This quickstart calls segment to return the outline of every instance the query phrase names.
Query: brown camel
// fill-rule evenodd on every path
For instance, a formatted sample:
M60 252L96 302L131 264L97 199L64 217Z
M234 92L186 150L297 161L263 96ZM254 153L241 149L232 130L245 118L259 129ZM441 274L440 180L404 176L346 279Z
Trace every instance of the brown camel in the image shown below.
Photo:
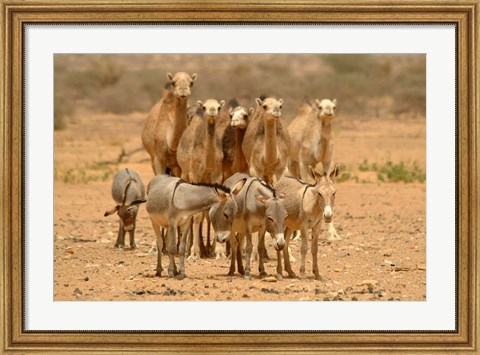
M191 88L197 76L196 74L190 75L184 72L179 72L174 75L170 73L166 74L172 87L166 89L162 98L151 110L145 121L144 128L142 134L142 141L145 149L151 157L152 168L155 174L166 173L170 173L175 176L180 176L181 172L177 160L177 149L181 135L187 126L187 102L188 98L191 94Z
M277 100L273 98L267 98L264 100L256 98L257 107L255 113L246 131L243 142L242 147L243 152L249 165L250 174L261 178L269 184L273 184L275 178L277 182L284 172L288 161L290 145L290 139L286 126L280 117L283 99Z
M238 172L245 173L249 173L248 165L242 150L242 145L244 137L249 121L253 114L254 110L253 108L248 109L242 106L239 106L237 100L233 99L229 102L228 107L223 108L220 115L220 119L217 125L217 133L221 139L224 157L223 160L223 179L225 180L231 176Z

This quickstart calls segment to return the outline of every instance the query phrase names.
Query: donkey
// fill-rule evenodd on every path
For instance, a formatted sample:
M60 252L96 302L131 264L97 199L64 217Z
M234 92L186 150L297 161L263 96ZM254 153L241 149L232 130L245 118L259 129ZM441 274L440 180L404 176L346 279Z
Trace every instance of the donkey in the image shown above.
M126 168L119 171L114 175L112 185L112 196L117 205L104 213L104 217L111 215L116 212L120 218L118 235L115 247L124 248L125 244L125 232L128 231L130 239L130 247L135 250L136 246L134 239L134 235L138 210L138 204L146 202L144 185L139 175L131 169Z
M160 227L167 229L167 240L169 251L169 260L168 277L182 279L186 277L184 264L187 232L191 228L193 215L208 210L211 215L221 215L223 219L215 218L228 229L222 229L219 224L213 223L213 228L221 237L226 231L231 229L232 224L228 225L228 220L233 221L233 217L237 212L237 204L234 197L246 181L241 179L231 190L224 186L216 184L190 184L181 179L167 175L160 174L154 177L150 182L147 188L147 201L146 208L151 220L157 241L157 263L156 276L161 276L163 269L161 263L163 240L160 231ZM176 251L176 242L177 226L180 230L179 261L179 273L175 264L174 255Z
M281 255L281 251L285 244L284 234L285 224L287 213L282 195L278 195L272 187L258 177L251 177L242 173L236 173L224 182L225 186L229 187L236 186L238 182L246 179L242 189L236 194L235 199L238 206L238 210L232 225L231 250L231 260L230 269L228 275L233 276L235 272L235 262L237 261L239 273L243 275L245 279L251 279L250 270L251 255L253 247L252 242L252 233L259 232L258 255L259 253L259 267L260 277L266 276L264 265L265 248L264 237L267 230L274 240L274 247L277 251L277 255ZM244 269L242 264L241 251L240 247L244 238L246 234L246 264ZM217 234L217 242L226 242L231 235L221 235Z
M315 180L315 184L312 185L293 177L284 176L278 182L275 187L278 192L285 194L285 204L288 215L286 222L285 238L286 246L283 250L283 256L286 270L290 278L296 277L291 267L288 248L292 231L297 230L301 230L301 263L300 270L301 278L305 278L305 257L308 249L307 240L308 230L312 229L312 240L311 249L313 261L313 272L317 280L321 279L319 272L317 255L318 247L318 239L320 232L320 228L322 219L327 223L331 222L333 218L333 209L336 190L334 184L334 179L339 175L339 165L336 165L332 172L320 174L309 167L309 171L311 175ZM277 270L282 273L281 257L277 259Z

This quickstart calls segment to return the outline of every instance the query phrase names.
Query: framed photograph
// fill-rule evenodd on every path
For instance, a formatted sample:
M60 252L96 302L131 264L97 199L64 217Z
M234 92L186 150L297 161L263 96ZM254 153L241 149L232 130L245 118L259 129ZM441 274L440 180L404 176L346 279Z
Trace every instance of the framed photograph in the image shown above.
M478 260L478 22L479 0L450 3L415 1L391 6L373 1L352 2L296 1L241 4L230 1L144 3L135 1L29 2L1 1L3 32L2 159L2 270L1 297L2 351L11 353L162 352L373 352L478 352L479 285ZM213 232L197 218L190 229L184 217L175 217L174 201L180 201L182 211L201 205L209 214ZM213 179L210 157L218 152L223 173ZM239 184L228 185L233 174L242 172L262 179L239 178ZM170 242L177 232L185 236L186 244ZM246 196L253 183L259 185L250 203ZM169 208L159 212L159 200L170 203ZM255 233L251 232L266 229L265 241ZM238 225L246 226L246 245ZM179 272L171 265L180 258ZM163 232L168 248L160 246ZM216 210L231 202L232 209ZM196 233L205 234L198 245Z

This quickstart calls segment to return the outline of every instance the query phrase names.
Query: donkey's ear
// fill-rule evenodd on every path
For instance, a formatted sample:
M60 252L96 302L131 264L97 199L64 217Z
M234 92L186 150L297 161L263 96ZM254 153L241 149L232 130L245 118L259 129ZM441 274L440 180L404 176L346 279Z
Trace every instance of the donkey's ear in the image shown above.
M254 108L252 107L248 109L248 114L249 116L253 115L254 111Z
M324 175L325 177L325 173L321 174L316 171L312 166L309 166L308 169L310 175L315 181L319 181Z
M264 205L265 205L265 201L268 199L264 196L262 195L256 195L255 197L257 201L258 201Z
M195 73L194 72L191 76L192 81L195 81L197 77L197 74Z
M168 80L171 81L173 80L173 75L169 72L168 71L167 76Z
M226 193L220 189L219 189L215 187L215 190L218 196L220 201L222 202L226 200L228 196L227 193Z
M130 203L129 206L137 205L138 204L145 203L147 200L145 198L141 198L136 200L135 200Z
M329 175L329 177L333 182L335 178L339 175L340 171L340 164L336 164L333 170L332 169Z
M109 210L104 213L104 217L106 217L113 214L118 211L118 210L120 206L118 205L115 206L115 207L110 210Z
M245 184L247 180L247 178L242 178L244 179L239 180L234 186L231 190L231 191L233 195L237 195L241 190Z
M262 106L263 105L263 101L259 98L256 98L255 100L258 106Z

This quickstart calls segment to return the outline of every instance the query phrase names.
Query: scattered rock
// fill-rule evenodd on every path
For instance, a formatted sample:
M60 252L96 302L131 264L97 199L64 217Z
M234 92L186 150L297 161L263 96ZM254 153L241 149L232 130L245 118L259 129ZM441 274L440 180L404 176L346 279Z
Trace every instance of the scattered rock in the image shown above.
M277 281L276 277L272 276L267 276L269 277L266 277L260 280L263 282L277 282Z
M343 270L339 268L335 268L334 271L336 272L340 272Z
M74 293L73 291L73 295L77 296L82 295L82 291L78 288L75 288Z
M241 296L244 298L249 298L249 295L245 293Z
M98 264L88 264L84 267L87 268L97 268L101 266Z
M321 294L321 289L319 288L315 288L315 293L316 295Z
M376 280L371 279L369 280L364 280L360 283L358 284L359 286L366 285L373 285L373 286L377 284L379 282Z
M417 269L420 270L426 270L426 265L424 263L420 263L418 264L417 265Z
M87 275L85 278L84 276L84 281L89 281L89 277Z

